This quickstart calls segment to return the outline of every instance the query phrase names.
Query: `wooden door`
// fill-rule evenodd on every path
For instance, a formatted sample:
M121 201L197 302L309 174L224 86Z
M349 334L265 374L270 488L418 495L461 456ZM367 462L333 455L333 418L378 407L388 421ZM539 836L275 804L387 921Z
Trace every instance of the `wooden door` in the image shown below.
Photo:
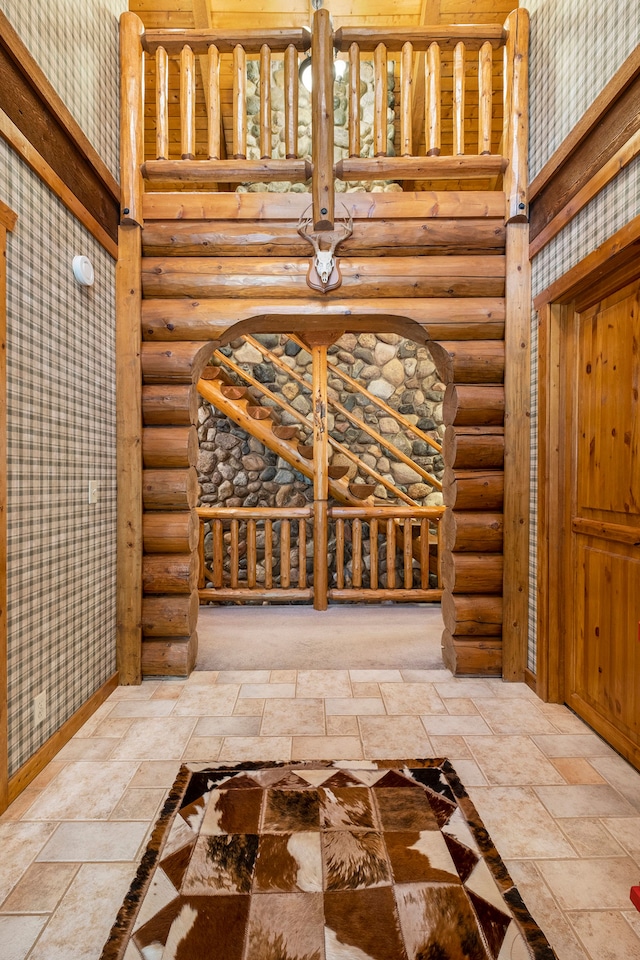
M640 379L640 285L637 281L604 300L574 315L569 338L575 349L568 363L572 423L567 435L571 442L569 550L566 555L571 567L566 582L569 589L565 701L616 748L640 766L640 414L638 406Z

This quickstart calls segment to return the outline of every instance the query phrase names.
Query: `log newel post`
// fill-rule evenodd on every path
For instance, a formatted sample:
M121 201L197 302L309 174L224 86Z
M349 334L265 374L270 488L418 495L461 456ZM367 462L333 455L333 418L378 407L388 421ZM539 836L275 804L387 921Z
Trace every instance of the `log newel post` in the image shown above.
M314 475L314 608L318 610L327 610L328 568L327 552L328 548L328 453L327 396L327 345L312 345L312 372Z
M120 147L121 195L121 223L143 225L142 210L143 182L141 168L144 161L144 126L143 47L144 25L135 13L127 12L120 17L120 61L121 83Z
M331 22L329 12L325 9L320 9L314 14L311 51L312 63L312 119L313 145L312 149L313 169L312 197L314 230L332 230L334 226L335 192L333 162L334 158L333 53L333 39Z
M525 7L512 11L505 22L506 40L504 51L504 109L503 152L508 161L504 176L504 189L507 205L507 223L528 222L528 74L529 14Z

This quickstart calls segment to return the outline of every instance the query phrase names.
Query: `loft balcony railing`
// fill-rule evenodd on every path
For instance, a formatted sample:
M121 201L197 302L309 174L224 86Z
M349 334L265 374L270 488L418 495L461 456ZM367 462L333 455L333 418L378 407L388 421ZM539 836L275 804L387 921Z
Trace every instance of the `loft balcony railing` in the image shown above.
M526 11L514 10L503 24L398 28L341 28L334 32L326 9L315 12L311 29L287 29L271 31L241 30L224 34L210 30L145 30L138 16L127 12L121 19L122 118L122 222L142 224L143 181L153 189L177 182L215 189L222 183L289 181L310 181L315 229L332 229L335 209L335 180L393 180L426 181L489 179L494 187L502 186L507 198L507 220L526 220L526 128L528 21ZM334 162L334 61L336 57L347 61L348 91L348 157ZM298 155L299 61L310 49L312 61L312 156ZM373 156L364 156L360 132L360 69L364 60L374 64ZM247 59L259 60L259 159L248 159ZM281 60L284 74L284 157L272 156L272 60ZM221 65L232 74L231 133L228 156L223 127ZM394 76L393 153L389 155L388 77ZM156 132L154 149L145 157L145 116ZM144 102L145 65L155 81L155 99ZM196 136L196 104L204 102L204 135ZM170 133L179 115L179 134L174 145ZM178 73L180 81L170 87L170 78ZM501 104L493 90L503 89Z

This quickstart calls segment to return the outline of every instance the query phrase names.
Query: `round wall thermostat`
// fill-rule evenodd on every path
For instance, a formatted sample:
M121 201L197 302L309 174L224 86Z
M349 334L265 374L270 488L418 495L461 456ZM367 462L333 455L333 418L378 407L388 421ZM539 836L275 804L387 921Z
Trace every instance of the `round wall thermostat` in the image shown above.
M91 286L94 282L94 270L91 262L86 256L78 255L73 258L72 265L74 277L79 284L83 286Z

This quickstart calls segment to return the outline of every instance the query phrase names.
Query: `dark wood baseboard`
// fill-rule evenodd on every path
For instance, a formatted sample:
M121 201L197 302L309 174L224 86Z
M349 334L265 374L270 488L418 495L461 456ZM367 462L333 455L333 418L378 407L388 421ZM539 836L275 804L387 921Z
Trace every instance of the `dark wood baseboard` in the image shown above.
M537 678L535 674L527 668L525 670L524 682L537 694Z
M116 688L119 683L119 676L116 672L60 727L8 781L8 804L12 803L46 766Z

